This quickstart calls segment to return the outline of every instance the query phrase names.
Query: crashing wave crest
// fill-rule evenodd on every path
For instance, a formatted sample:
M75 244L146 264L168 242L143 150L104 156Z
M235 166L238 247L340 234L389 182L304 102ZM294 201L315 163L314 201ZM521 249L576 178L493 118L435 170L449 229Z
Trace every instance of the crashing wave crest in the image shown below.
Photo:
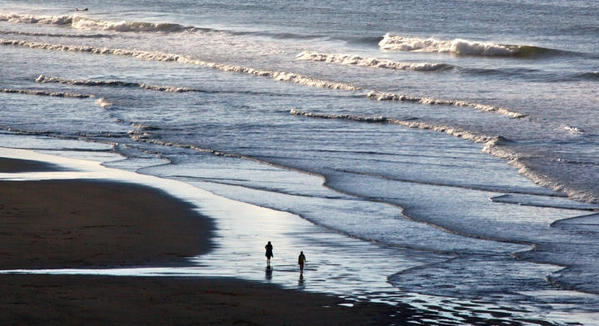
M100 30L122 32L174 32L191 31L200 30L194 27L184 26L179 24L169 23L136 22L134 21L111 21L96 19L78 15L51 16L10 13L8 14L0 14L0 21L10 22L10 23L33 24L60 25L68 25L73 28L77 29L94 30Z
M441 63L421 63L399 62L382 59L370 58L364 58L356 55L342 54L332 54L304 51L296 56L296 60L313 61L335 63L345 65L353 65L386 69L416 71L442 71L452 69L453 66Z
M65 15L61 16L40 16L25 14L19 14L9 13L7 14L0 14L0 21L8 22L12 23L35 24L63 25L68 25L72 24L74 16Z
M440 40L432 37L428 38L409 37L391 34L387 33L379 43L379 47L384 50L397 51L417 52L440 53L447 53L455 55L474 56L504 57L509 56L521 56L528 57L549 52L552 50L533 46L523 45L509 45L486 42L473 41L461 39L447 40Z

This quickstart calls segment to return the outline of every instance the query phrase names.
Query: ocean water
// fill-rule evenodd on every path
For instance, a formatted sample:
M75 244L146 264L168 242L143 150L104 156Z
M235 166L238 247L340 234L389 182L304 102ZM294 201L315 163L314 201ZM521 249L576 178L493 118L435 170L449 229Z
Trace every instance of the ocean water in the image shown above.
M374 279L402 292L455 301L485 299L499 301L505 306L532 306L550 321L567 315L579 322L599 307L599 213L599 4L591 1L372 1L314 2L277 1L246 3L177 0L169 1L4 1L0 7L0 122L2 146L55 152L77 152L96 157L118 152L125 160L106 160L108 166L181 181L227 198L291 214L308 225L329 236L302 241L302 245L342 249L353 264L379 266L376 270L360 269L362 281L341 275L336 286L323 281L310 290L343 293L343 281L359 283L364 297L381 289L370 280ZM331 271L340 267L322 260L319 271ZM236 268L238 275L253 279L246 266ZM234 242L223 246L229 254L237 253ZM222 267L237 257L213 263ZM301 237L289 230L288 237Z

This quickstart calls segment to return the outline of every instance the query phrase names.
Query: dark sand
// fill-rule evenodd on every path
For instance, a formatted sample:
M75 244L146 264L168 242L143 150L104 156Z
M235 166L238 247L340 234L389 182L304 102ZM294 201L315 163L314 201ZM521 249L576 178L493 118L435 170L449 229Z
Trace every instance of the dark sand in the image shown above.
M53 171L60 171L64 170L60 167L49 163L31 160L25 160L0 157L0 173L32 172Z
M30 269L41 268L187 265L186 257L208 253L213 225L211 221L193 211L191 206L158 190L142 186L109 182L77 180L73 181L52 181L0 182L0 269ZM230 279L37 275L0 275L0 325L63 325L67 324L126 325L188 325L391 325L390 314L397 313L389 305L361 303L352 308L337 305L344 300L335 297L281 289L274 286ZM0 159L0 171L40 171L52 169L52 166L26 161Z
M91 181L33 181L21 182L4 181L0 185L0 269L92 267L151 265L159 266L188 264L185 258L205 253L210 249L210 236L213 226L209 219L199 216L190 205L168 196L160 191L138 185Z

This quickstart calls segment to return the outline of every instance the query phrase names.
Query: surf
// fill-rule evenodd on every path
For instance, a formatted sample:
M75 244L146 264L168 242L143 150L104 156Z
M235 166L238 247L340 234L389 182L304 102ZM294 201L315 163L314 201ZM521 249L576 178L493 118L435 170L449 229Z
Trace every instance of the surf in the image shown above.
M394 51L434 53L445 53L458 56L506 57L523 57L528 58L546 55L562 53L563 51L529 45L518 45L502 44L491 42L474 41L463 39L443 40L432 37L426 38L404 36L386 33L378 45L381 50Z
M401 62L394 61L369 57L363 57L356 55L346 54L324 53L305 51L296 56L296 60L332 63L344 65L352 65L385 69L411 71L445 71L454 69L454 66L442 63L423 63Z

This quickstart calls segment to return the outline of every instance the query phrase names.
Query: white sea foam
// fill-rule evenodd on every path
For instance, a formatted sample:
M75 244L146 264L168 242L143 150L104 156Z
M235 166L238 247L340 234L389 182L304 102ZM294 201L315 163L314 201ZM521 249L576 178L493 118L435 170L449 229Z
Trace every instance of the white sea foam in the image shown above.
M379 43L379 47L384 50L419 52L444 53L449 53L457 55L488 56L510 56L517 55L519 51L519 46L504 45L488 42L479 42L460 39L448 40L441 40L434 38L423 38L394 35L387 33Z
M0 31L0 34L7 35L15 35L30 36L53 37L77 38L108 38L112 35L104 34L87 34L65 33L36 33L32 32L12 31Z
M183 87L150 85L143 83L112 80L84 80L66 79L43 75L41 75L35 79L35 82L40 83L55 83L79 86L93 86L116 87L134 87L156 91L169 92L173 92L177 93L182 92L186 92L201 91L199 90Z
M12 23L35 24L40 24L63 25L68 25L72 24L73 20L73 16L66 15L60 16L51 16L41 15L39 16L26 14L6 13L4 14L0 13L0 21L3 21Z
M421 63L399 62L382 59L372 58L366 58L355 55L345 54L337 54L321 53L308 51L304 51L296 56L296 60L312 61L325 62L346 65L353 65L386 69L398 70L421 71L434 71L447 70L452 68L451 65L440 63Z
M68 98L92 98L96 96L90 94L84 94L65 92L59 92L43 90L18 89L12 89L4 88L0 90L0 92L4 93L19 94L33 95L40 96L63 97Z
M509 164L517 168L519 173L539 185L556 191L565 193L569 198L577 201L591 203L599 203L599 199L587 192L568 185L542 172L538 171L525 162L530 158L523 154L517 153L510 148L501 143L490 142L484 145L483 151L497 157L507 160Z
M120 21L116 22L90 18L82 16L73 16L71 26L76 29L97 30L102 30L122 32L179 32L187 30L193 31L194 27L183 26L178 24L166 23L136 22L126 21Z
M98 98L100 99L96 100L96 104L97 104L103 108L109 108L113 106L114 104L111 102L110 102L104 98Z
M473 108L480 111L500 113L511 118L522 118L527 116L525 114L509 110L510 109L495 106L458 100L451 100L439 99L424 97L412 96L401 94L390 93L374 91L370 91L367 95L368 98L379 101L402 101L433 105L444 105Z
M581 128L575 126L565 125L563 126L564 130L565 130L571 134L575 135L579 135L584 133L585 131Z
M48 16L44 15L37 15L11 13L0 14L0 21L4 21L12 23L31 24L66 25L76 29L113 31L122 32L179 32L189 30L194 32L197 28L170 23L134 22L136 21L111 21L91 18L79 15Z

